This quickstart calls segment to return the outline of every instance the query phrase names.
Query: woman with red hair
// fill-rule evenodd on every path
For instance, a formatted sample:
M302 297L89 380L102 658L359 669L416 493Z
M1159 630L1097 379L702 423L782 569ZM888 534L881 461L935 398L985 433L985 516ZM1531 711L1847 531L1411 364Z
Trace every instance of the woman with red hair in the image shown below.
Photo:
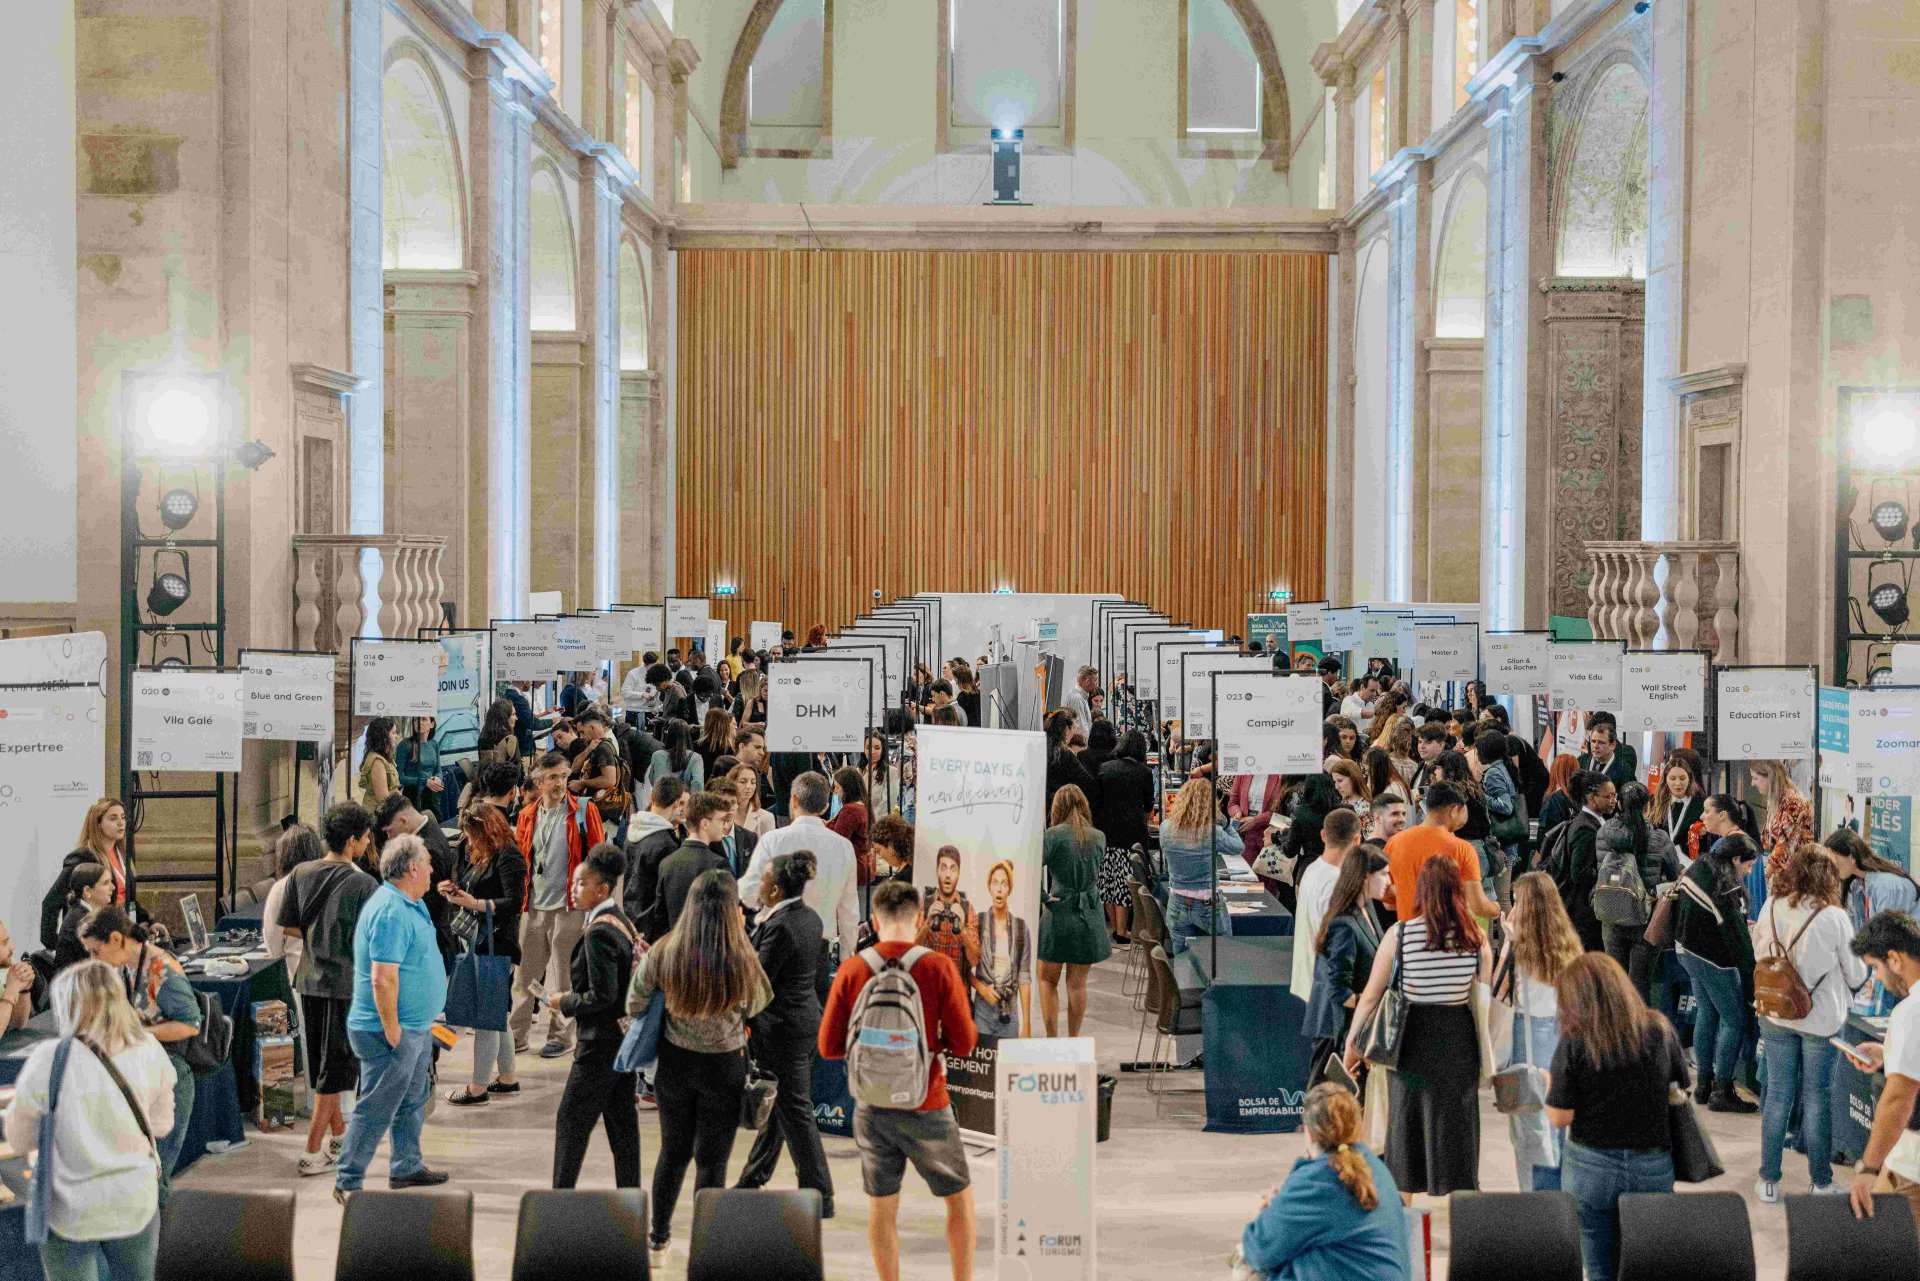
M1571 777L1579 768L1577 756L1563 753L1554 758L1549 768L1549 786L1540 809L1538 831L1540 839L1535 848L1543 848L1548 833L1578 813L1580 807L1572 801L1568 788Z

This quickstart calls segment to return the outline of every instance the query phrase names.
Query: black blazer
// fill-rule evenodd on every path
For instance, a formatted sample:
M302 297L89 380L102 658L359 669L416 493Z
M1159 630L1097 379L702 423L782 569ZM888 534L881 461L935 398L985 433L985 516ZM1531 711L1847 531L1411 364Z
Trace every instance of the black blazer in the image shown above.
M517 965L521 958L519 942L519 919L523 909L525 890L528 874L526 861L516 843L510 841L498 851L485 868L476 871L468 860L465 846L461 848L456 880L466 892L480 901L493 903L493 935L492 946L494 954L510 957Z
M660 864L656 894L650 920L651 928L644 931L649 939L656 941L665 935L677 922L693 882L708 870L727 870L726 860L721 852L702 842L689 840Z
M1089 803L1090 810L1098 803L1098 789L1092 775L1077 754L1063 746L1052 749L1047 759L1045 783L1046 789L1046 813L1050 814L1054 797L1063 786L1072 785L1079 787Z
M774 993L771 1003L751 1021L756 1043L763 1038L810 1043L817 1036L822 1014L819 981L827 946L820 916L802 900L762 913L753 937L760 962Z
M60 871L42 901L39 934L42 947L51 950L56 948L70 888L69 877L74 868L86 863L99 861L90 847L71 851L64 859ZM133 859L123 850L121 856L126 882L126 909L137 925L152 920L151 914L141 908L136 899L138 878Z
M623 928L631 930L631 924L616 905L593 919L574 946L570 960L571 991L561 997L560 1012L578 1021L577 1058L585 1058L596 1047L611 1055L624 1037L619 1023L625 1011L626 994L633 966L634 948Z
M1093 826L1104 834L1110 848L1127 849L1137 844L1145 847L1149 840L1148 823L1155 801L1152 771L1143 763L1126 758L1112 757L1100 764L1095 795L1091 796Z
M625 917L651 941L659 937L652 931L651 924L657 894L660 865L680 846L684 834L680 827L667 827L651 832L628 845L622 892L622 905Z
M741 878L750 864L759 839L758 834L747 828L736 826L732 834L734 845L735 855L732 865L727 868L737 880ZM724 845L718 848L724 854Z

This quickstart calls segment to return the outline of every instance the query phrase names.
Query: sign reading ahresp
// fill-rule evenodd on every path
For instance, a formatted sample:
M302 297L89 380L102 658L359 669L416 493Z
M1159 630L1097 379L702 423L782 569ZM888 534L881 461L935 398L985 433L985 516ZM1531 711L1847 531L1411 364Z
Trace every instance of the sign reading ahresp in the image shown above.
M768 674L767 741L773 752L860 752L870 719L874 665L870 659L813 659L809 661L774 664Z

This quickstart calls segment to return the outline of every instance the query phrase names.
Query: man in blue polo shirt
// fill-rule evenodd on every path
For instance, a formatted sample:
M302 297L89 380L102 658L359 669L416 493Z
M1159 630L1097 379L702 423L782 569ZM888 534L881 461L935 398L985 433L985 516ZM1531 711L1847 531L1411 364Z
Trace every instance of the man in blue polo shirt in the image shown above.
M441 1185L450 1176L426 1168L419 1143L429 1091L432 1056L431 1025L444 1006L447 979L431 919L421 900L432 883L431 855L417 835L390 838L381 853L382 884L365 903L355 928L353 993L347 1020L348 1040L360 1066L359 1093L348 1126L336 1181L335 1198L343 1203L348 1194L358 1190L383 1134L392 1129L390 1186L395 1189Z

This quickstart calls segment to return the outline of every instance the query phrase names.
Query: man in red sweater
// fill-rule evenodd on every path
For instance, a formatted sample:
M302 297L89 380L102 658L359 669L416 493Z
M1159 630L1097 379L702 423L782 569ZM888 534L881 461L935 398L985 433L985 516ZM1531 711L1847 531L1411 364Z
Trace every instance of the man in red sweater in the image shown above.
M966 989L952 960L931 951L915 962L910 974L918 988L932 1061L927 1093L917 1109L887 1108L856 1102L852 1127L861 1153L863 1185L870 1199L869 1239L880 1281L899 1281L898 1202L904 1170L909 1161L947 1207L947 1238L954 1281L970 1281L974 1253L976 1226L969 1167L946 1087L942 1053L970 1054L978 1038ZM871 916L878 938L875 950L885 959L899 959L914 947L920 903L919 892L910 883L886 881L872 891ZM847 958L836 974L822 1018L818 1041L821 1055L834 1059L846 1058L850 1017L859 994L874 972L859 955Z

